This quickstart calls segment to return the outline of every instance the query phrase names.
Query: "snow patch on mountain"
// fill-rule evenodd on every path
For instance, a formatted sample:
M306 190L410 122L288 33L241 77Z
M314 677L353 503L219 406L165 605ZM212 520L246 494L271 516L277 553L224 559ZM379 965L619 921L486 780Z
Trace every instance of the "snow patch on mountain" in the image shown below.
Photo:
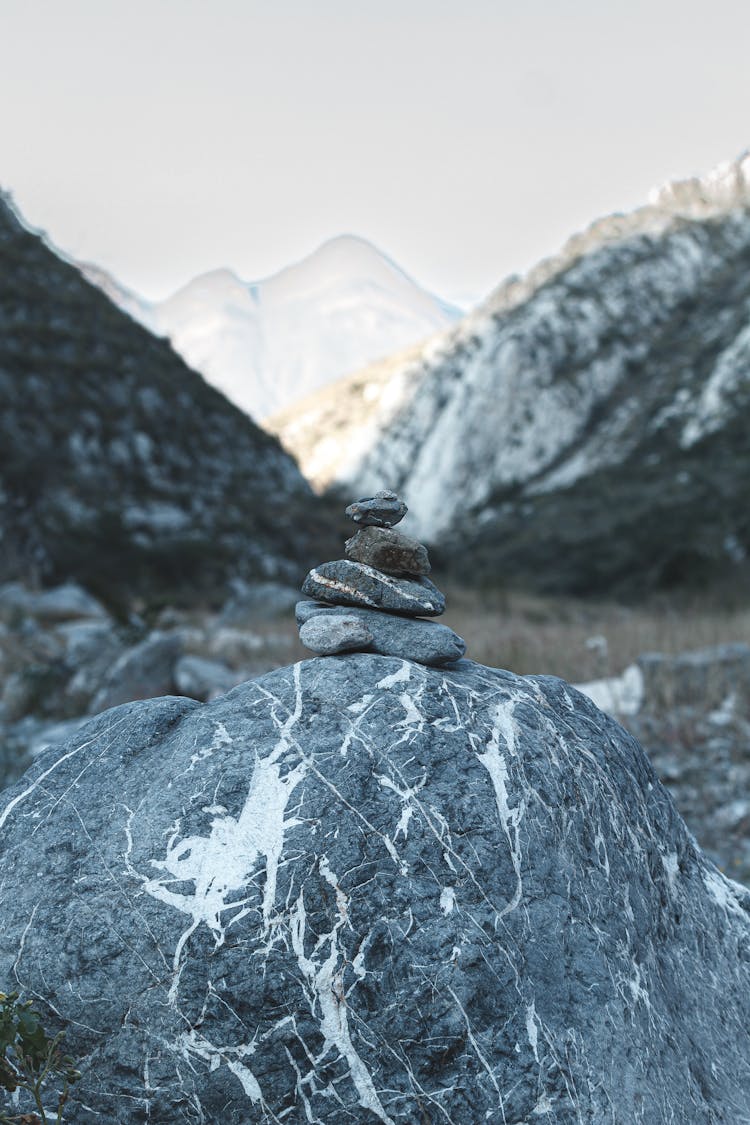
M125 310L158 335L167 336L178 353L244 411L256 418L264 418L324 385L378 359L428 338L459 318L460 311L419 286L400 267L365 240L347 234L324 243L316 252L264 280L246 283L229 269L218 269L199 276L165 300L151 304L142 301L96 267L85 267L86 276Z

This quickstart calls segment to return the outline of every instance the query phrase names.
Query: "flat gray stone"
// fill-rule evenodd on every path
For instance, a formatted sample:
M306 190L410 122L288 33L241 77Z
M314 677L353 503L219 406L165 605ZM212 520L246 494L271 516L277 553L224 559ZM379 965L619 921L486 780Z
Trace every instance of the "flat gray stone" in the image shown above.
M374 526L365 526L346 542L345 549L347 557L353 560L392 574L408 574L422 576L429 574L431 569L426 548L417 540L391 528L382 528Z
M415 578L405 578L383 573L370 566L347 559L325 562L310 571L302 586L302 592L309 597L334 604L379 609L415 616L439 616L445 610L445 597L429 579L423 577Z
M384 527L391 527L401 521L408 511L407 506L394 491L387 490L378 491L373 497L364 498L354 502L345 509L345 514L355 522L364 526L369 525Z
M307 660L245 683L209 705L177 697L132 703L91 720L62 746L43 752L21 781L0 795L0 983L33 998L49 1031L66 1030L64 1046L83 1074L64 1110L70 1125L422 1125L667 1125L739 1125L750 1117L750 892L728 880L701 853L637 742L568 685L548 677L524 678L464 661L442 670L370 653ZM27 1098L13 1112L33 1112Z
M335 621L356 618L367 631L370 641L360 646L350 646L351 651L367 650L387 656L393 656L432 666L438 666L458 660L465 654L466 645L463 639L450 628L437 622L367 609L332 606L316 601L303 601L298 603L295 613L302 643L319 653L325 651L307 642L314 624L323 636L326 629L332 628Z
M344 611L327 616L323 614L314 615L300 626L300 640L304 646L321 655L330 655L347 651L361 651L371 645L373 637L365 622L351 612Z

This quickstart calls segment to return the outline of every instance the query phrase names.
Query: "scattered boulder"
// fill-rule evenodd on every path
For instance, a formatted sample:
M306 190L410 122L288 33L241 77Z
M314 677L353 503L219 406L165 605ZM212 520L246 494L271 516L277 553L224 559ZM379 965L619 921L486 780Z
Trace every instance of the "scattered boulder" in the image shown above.
M89 619L100 621L110 619L106 609L89 593L76 583L70 583L40 592L35 596L30 607L29 612L40 621L51 623Z
M750 1118L750 893L726 880L702 855L636 741L571 687L548 677L523 678L463 661L447 670L360 653L302 662L242 685L209 705L173 698L131 703L93 719L61 748L47 751L0 801L0 978L39 1000L51 1030L67 1028L66 1046L83 1072L68 1107L77 1125L220 1121L225 1125L315 1121L325 1125L508 1122L738 1122Z
M640 741L707 854L729 876L750 885L750 817L745 815L744 795L750 791L750 645L732 644L676 654L648 653L641 656L620 675L579 685L580 689L603 710L620 720Z
M63 642L65 649L65 663L72 673L65 687L65 714L83 714L87 712L94 697L104 686L109 670L125 649L126 645L120 633L108 622L83 621L68 623L58 626L56 632Z
M0 704L2 708L2 717L7 721L14 721L29 715L50 716L62 710L62 697L64 693L67 679L66 669L59 661L51 663L31 663L8 675L5 679L0 696Z
M643 654L637 661L643 680L643 697L640 709L653 714L662 714L680 707L699 708L706 713L722 706L729 697L734 697L734 709L750 719L750 646L743 644L729 644L673 655L654 653Z
M188 654L178 659L174 669L174 683L179 694L201 701L207 701L232 689L239 681L237 675L224 663Z
M30 591L19 582L9 582L0 585L0 619L5 623L15 623L21 618L27 615L30 596Z
M642 707L644 690L643 674L637 663L628 666L620 676L608 677L576 685L577 689L590 698L602 710L618 719L637 714Z
M266 621L292 612L299 595L294 587L271 581L252 584L243 583L225 604L219 616L220 624L236 628L241 627L256 626L259 620Z
M90 705L90 712L94 714L130 701L171 693L174 689L174 667L183 646L178 633L156 633L151 634L142 642L126 650L108 671L104 685L95 695Z
M28 616L46 624L85 619L106 620L109 615L103 606L90 594L77 584L69 583L42 591L32 591L20 583L14 582L0 586L0 614L5 620L20 616Z

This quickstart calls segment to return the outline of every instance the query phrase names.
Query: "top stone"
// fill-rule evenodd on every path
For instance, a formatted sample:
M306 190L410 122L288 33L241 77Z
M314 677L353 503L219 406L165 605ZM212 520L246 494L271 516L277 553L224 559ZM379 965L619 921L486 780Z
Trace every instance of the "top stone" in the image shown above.
M407 506L394 491L387 490L378 491L373 497L364 498L356 501L346 508L345 514L356 523L362 526L393 527L402 520L408 510Z

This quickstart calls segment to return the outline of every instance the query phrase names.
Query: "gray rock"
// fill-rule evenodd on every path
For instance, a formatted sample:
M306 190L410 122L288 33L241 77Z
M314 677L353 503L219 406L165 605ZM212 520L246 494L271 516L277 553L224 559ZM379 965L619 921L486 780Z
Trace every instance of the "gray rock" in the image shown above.
M44 684L40 676L40 666L29 665L21 669L17 670L4 678L0 700L3 717L9 721L15 721L35 711L41 695L44 691Z
M156 633L152 634L139 644L126 650L108 671L104 685L95 695L90 705L90 712L94 714L126 702L168 694L174 690L174 666L181 652L182 642L178 633Z
M415 616L437 616L443 613L445 608L445 597L428 578L405 578L384 574L371 567L346 559L323 563L310 571L302 586L302 592L309 597L334 604L380 609Z
M5 678L0 696L3 719L11 721L17 720L27 715L49 716L61 711L68 673L64 665L57 663L28 663Z
M9 582L0 585L0 619L5 623L15 624L22 618L28 615L28 608L30 597L30 593L27 588L18 582Z
M750 894L722 877L698 849L636 741L561 680L518 677L465 662L439 671L369 653L306 661L244 684L209 706L175 698L130 704L92 720L61 748L43 753L23 779L0 798L0 978L35 998L51 1031L67 1027L66 1047L83 1071L65 1113L78 1125L317 1122L323 1125L555 1121L555 1125L746 1121L750 1109Z
M298 596L298 591L293 587L276 582L259 582L252 585L243 584L224 605L219 617L220 624L235 627L252 625L288 614L293 608Z
M181 694L201 701L205 701L231 690L243 677L236 674L224 663L193 655L184 655L177 660L174 669L174 681L177 691Z
M676 708L687 706L698 708L703 713L719 708L730 698L735 712L750 719L750 646L743 644L729 644L678 654L647 653L639 657L637 663L643 678L643 696L641 707L642 711L659 715Z
M386 572L396 574L404 573L424 576L430 573L431 568L426 548L416 540L396 530L367 525L346 541L345 550L348 558Z
M55 634L63 643L66 662L74 667L91 663L104 650L108 655L122 650L122 643L111 621L82 620L66 622L58 625L55 630Z
M9 583L0 588L0 614L7 620L19 615L28 616L48 624L67 621L86 619L108 619L108 613L101 604L79 585L71 583L39 592L30 590L19 583Z
M81 621L67 623L57 627L56 633L65 645L65 663L74 671L65 688L65 703L67 713L86 714L93 698L104 686L110 669L126 647L123 639L110 622Z
M324 613L313 616L300 626L300 640L304 646L321 655L330 655L343 652L361 651L370 647L374 637L364 622L350 612L344 611L329 616Z
M406 504L398 496L395 492L388 490L383 490L376 493L373 497L363 498L346 507L345 514L355 522L363 525L369 525L383 527L392 527L401 521L408 511Z
M50 623L85 619L108 620L109 616L105 608L91 595L81 587L73 582L45 591L36 596L32 604L31 612L37 619Z
M369 609L337 607L314 601L301 601L296 608L296 617L302 642L317 652L325 651L307 642L313 622L319 622L318 629L324 629L326 623L341 619L344 615L349 619L355 616L367 630L370 638L366 647L371 651L387 656L394 656L428 665L439 666L462 658L466 649L465 641L448 627L433 621L406 617Z

